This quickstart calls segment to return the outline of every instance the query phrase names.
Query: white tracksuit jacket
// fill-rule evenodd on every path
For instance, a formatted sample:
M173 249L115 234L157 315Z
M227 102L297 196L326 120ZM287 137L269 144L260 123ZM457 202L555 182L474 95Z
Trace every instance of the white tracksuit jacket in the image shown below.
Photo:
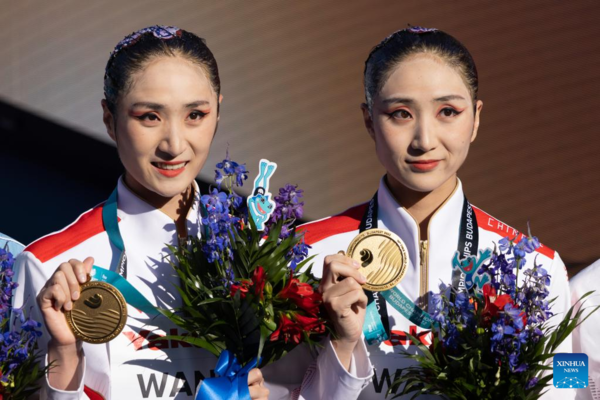
M398 204L382 178L378 192L378 228L391 231L399 235L408 248L409 260L407 273L397 287L414 302L427 291L438 292L440 282L450 284L452 274L451 261L457 249L464 197L460 180L453 193L432 217L429 224L427 248L421 248L419 227L414 219L403 207ZM359 400L384 399L388 388L396 375L412 361L401 355L401 349L408 349L411 345L406 333L416 336L423 344L431 344L431 332L414 325L388 303L389 322L391 333L390 339L378 345L367 346L375 372L370 385L360 395ZM340 214L304 225L306 242L313 247L309 255L317 255L312 272L321 277L324 257L347 249L351 241L359 232L359 225L369 203L364 203ZM532 266L534 255L552 277L549 299L558 297L552 310L562 321L562 315L570 306L570 294L566 269L558 254L543 245L536 253L527 256L527 265ZM479 229L479 249L492 248L504 236L514 237L518 232L473 206ZM551 389L543 398L564 400L575 397L572 389ZM571 352L571 341L560 346L559 352Z
M600 400L600 310L593 314L573 332L573 351L577 353L585 353L588 357L588 362L589 385L587 389L578 389L576 399L579 400ZM573 303L577 302L584 294L590 291L595 291L586 301L584 307L595 307L600 305L600 259L590 266L578 273L570 282ZM588 314L584 313L584 319Z
M123 332L108 344L83 344L85 362L78 374L79 388L75 391L62 391L51 388L47 380L41 391L41 398L62 400L79 399L135 400L142 399L193 399L199 380L210 376L217 359L207 351L169 340L148 342L157 335L183 333L166 319L152 320L129 305L127 324ZM178 245L175 223L168 216L140 199L127 188L120 179L118 185L118 206L119 228L124 241L128 259L127 279L155 306L174 308L181 304L181 300L173 285L178 285L178 279L168 262L169 254L166 244ZM27 247L14 264L19 286L15 294L15 306L21 306L25 300L28 305L35 305L35 297L60 264L71 259L82 260L92 255L97 266L109 268L118 262L120 251L111 244L102 222L102 204L81 215L71 226L42 238ZM354 353L352 366L349 373L342 367L330 343L326 342L315 361L306 348L300 347L279 362L262 369L272 398L336 399L341 400L356 399L366 381L371 375L365 346L358 347ZM187 220L188 235L200 235L200 222L198 216L199 194ZM41 350L45 352L50 335L45 331L39 342ZM33 309L34 318L43 321L36 305Z

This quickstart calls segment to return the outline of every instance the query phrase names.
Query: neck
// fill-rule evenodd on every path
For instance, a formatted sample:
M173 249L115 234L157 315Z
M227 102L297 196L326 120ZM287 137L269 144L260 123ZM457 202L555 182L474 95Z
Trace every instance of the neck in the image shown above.
M135 180L126 173L124 179L125 185L134 193L144 201L162 212L172 219L175 223L179 237L187 237L187 231L186 222L188 213L193 204L195 191L192 184L183 192L173 197L164 197L154 192L149 190Z
M456 175L449 179L440 186L432 191L426 192L421 192L410 189L403 185L388 174L385 179L388 186L393 196L411 215L416 220L419 227L421 240L428 240L428 227L431 217L450 196L456 187L457 183Z

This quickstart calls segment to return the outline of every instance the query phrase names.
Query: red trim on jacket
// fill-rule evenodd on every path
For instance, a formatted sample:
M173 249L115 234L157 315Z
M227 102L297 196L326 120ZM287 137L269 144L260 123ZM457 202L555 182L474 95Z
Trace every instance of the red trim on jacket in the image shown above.
M477 207L473 206L473 210L475 211L478 227L487 231L493 232L503 237L507 236L511 238L517 237L516 242L520 240L523 235L522 233L498 220L488 214ZM547 247L542 244L536 251L544 255L553 260L555 256L555 252L551 248Z
M103 203L81 215L74 223L63 230L49 235L39 239L28 246L24 250L32 253L43 263L76 246L88 239L104 231L102 216Z
M90 400L105 400L105 398L99 393L95 391L87 386L84 386L84 393L88 396Z
M368 202L351 208L340 214L321 220L305 224L299 227L299 232L305 232L305 242L310 245L337 234L349 232L359 229L360 223L366 209Z

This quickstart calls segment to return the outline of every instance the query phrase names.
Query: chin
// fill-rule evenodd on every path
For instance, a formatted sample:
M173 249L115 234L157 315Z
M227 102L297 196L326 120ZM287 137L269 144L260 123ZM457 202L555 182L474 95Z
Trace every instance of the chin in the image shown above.
M177 179L177 181L155 182L151 185L146 186L147 189L162 197L167 198L172 198L177 196L184 192L191 185L191 180Z
M417 192L425 193L432 192L442 186L449 179L446 177L434 176L434 175L425 173L419 174L411 173L407 180L406 178L398 180L402 185L411 190Z

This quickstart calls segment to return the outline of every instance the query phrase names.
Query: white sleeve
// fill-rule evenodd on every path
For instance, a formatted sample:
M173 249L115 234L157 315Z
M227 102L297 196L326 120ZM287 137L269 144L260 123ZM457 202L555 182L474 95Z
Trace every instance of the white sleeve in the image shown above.
M542 267L546 269L551 276L551 282L548 299L549 300L556 298L550 307L554 315L549 321L550 326L556 326L564 319L567 312L571 306L571 296L566 267L564 263L556 251L555 256L550 268ZM552 383L546 394L541 397L545 400L566 400L575 398L576 389L556 389ZM572 336L568 336L556 350L556 353L573 353L572 342ZM548 365L552 366L552 359Z
M42 336L38 338L37 342L38 350L43 358L42 362L47 366L47 347L50 337L43 323L43 318L36 301L36 296L55 270L47 271L43 268L42 264L31 252L23 252L17 257L13 268L18 285L14 292L13 299L13 307L24 307L24 311L36 321L42 323ZM89 398L83 392L84 385L85 365L85 358L77 374L79 385L78 391L63 391L52 388L49 384L47 374L45 379L41 382L42 386L40 390L40 399L57 400L84 400Z
M317 358L307 371L301 386L299 399L313 400L314 399L349 400L357 399L361 392L370 383L373 373L373 369L369 358L364 340L360 340L355 349L352 356L350 371L346 370L339 360L331 341L327 339L322 350Z
M77 373L77 380L79 383L78 389L74 391L68 391L56 389L50 385L48 375L52 373L51 369L46 376L43 387L42 385L40 396L40 400L88 400L89 398L84 392L85 357L84 355L82 362L78 368ZM45 361L45 365L48 365L47 355L46 353Z
M578 389L576 399L579 400L600 400L600 340L598 340L598 334L600 331L600 311L596 311L582 324L573 331L573 351L577 353L585 353L588 357L588 363L589 385L587 389ZM600 260L583 270L571 280L572 302L574 304L586 293L595 289L595 292L585 300L584 307L590 310L595 307L600 305L600 295L598 283L600 279ZM585 311L581 318L585 318L590 314Z
M346 370L341 364L329 339L325 338L319 345L317 356L307 345L298 346L280 360L261 369L265 382L266 387L270 390L269 400L299 399L314 400L324 399L329 400L349 400L356 399L362 390L370 382L373 371L364 342L360 341L353 352L350 371Z

